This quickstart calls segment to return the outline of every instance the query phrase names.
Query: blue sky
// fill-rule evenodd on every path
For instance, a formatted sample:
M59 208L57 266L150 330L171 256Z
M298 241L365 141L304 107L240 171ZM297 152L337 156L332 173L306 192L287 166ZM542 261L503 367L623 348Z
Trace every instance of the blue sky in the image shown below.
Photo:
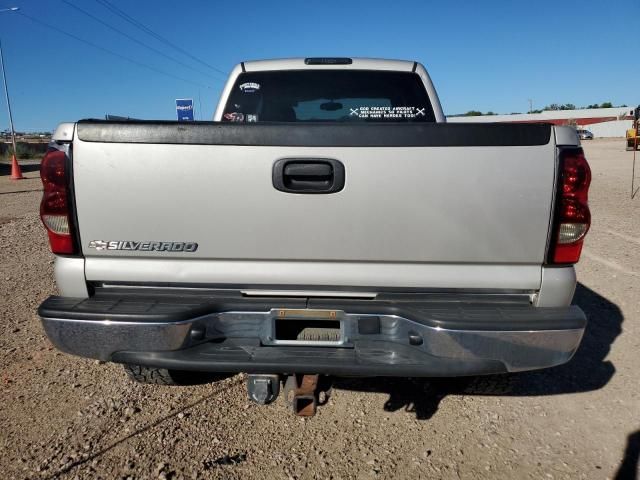
M640 102L640 69L638 65L640 1L465 1L325 1L319 2L251 1L211 1L109 0L112 4L209 65L226 73L241 60L298 56L361 56L418 60L427 67L438 90L446 114L461 113L472 109L505 113L527 111L530 97L536 109L551 103L572 103L579 106L606 101L634 105ZM200 84L194 85L127 62L40 25L16 13L0 13L0 38L3 46L16 130L52 130L58 122L114 114L140 118L175 119L175 98L195 98L196 118L211 119L225 77L124 22L96 0L66 0L139 40L202 71L196 72L142 47L79 12L61 0L0 0L0 7L18 6L25 14L139 62ZM0 131L9 125L3 98L0 107Z

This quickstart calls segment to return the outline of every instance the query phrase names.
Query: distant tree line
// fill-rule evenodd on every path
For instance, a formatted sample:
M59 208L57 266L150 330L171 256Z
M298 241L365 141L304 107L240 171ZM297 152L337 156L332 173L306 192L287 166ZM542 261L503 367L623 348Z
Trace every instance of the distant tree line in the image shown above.
M610 108L627 107L627 104L617 105L613 105L612 102L604 102L600 104L592 104L582 107L577 107L573 104L570 103L566 104L551 104L545 107L541 110L534 110L529 113L541 113L544 111L575 110L580 109L589 109L606 108Z
M527 113L541 113L544 111L551 111L570 110L585 109L610 108L627 107L626 104L615 106L610 102L604 102L600 104L592 104L582 107L577 107L573 104L569 103L565 104L556 104L554 103L544 107L543 109L533 110ZM453 117L484 116L491 115L497 115L497 113L490 111L484 113L480 111L472 110L462 114L450 115ZM511 115L520 114L520 112L512 112Z

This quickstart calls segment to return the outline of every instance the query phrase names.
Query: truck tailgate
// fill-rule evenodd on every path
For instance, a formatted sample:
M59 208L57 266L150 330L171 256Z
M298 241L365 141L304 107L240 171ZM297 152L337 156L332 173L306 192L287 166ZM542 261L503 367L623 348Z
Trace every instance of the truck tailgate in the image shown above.
M362 285L368 276L372 285L447 286L447 272L456 271L454 286L477 283L482 276L489 287L498 288L502 284L533 290L539 287L541 266L544 261L554 192L556 156L552 127L547 125L447 124L405 125L262 125L80 122L73 145L73 174L78 225L88 280L134 281L138 278L149 280L149 269L156 271L161 282L163 268L171 269L173 279L186 283L218 283L220 270L234 272L232 283L254 283L256 270L262 268L261 283L288 283L281 269L286 264L292 282L303 282L308 271L310 284L355 283L349 276L330 281L340 265L361 270ZM345 185L341 191L329 194L286 193L273 188L273 163L282 158L338 160L345 168ZM140 250L140 242L190 242L198 245L194 252ZM120 249L96 248L96 242L124 241ZM311 275L315 267L332 266L321 280ZM279 281L268 282L271 264ZM242 264L247 268L246 281L242 281Z

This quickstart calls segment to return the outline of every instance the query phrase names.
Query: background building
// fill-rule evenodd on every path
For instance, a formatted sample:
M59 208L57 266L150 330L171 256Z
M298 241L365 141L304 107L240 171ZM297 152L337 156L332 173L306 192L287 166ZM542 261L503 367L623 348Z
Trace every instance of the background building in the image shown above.
M509 122L528 123L541 122L552 123L556 125L571 125L591 131L595 137L625 137L626 130L632 128L633 112L633 107L617 107L613 108L580 109L574 110L548 110L541 113L529 114L495 115L469 116L462 116L448 117L447 122Z

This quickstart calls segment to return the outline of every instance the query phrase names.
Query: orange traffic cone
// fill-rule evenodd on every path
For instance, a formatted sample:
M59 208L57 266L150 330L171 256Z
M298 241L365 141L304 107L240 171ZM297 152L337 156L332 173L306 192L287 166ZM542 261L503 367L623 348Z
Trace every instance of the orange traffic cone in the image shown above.
M21 168L18 162L15 154L12 155L11 177L12 180L17 180L24 179L23 174L22 176Z

